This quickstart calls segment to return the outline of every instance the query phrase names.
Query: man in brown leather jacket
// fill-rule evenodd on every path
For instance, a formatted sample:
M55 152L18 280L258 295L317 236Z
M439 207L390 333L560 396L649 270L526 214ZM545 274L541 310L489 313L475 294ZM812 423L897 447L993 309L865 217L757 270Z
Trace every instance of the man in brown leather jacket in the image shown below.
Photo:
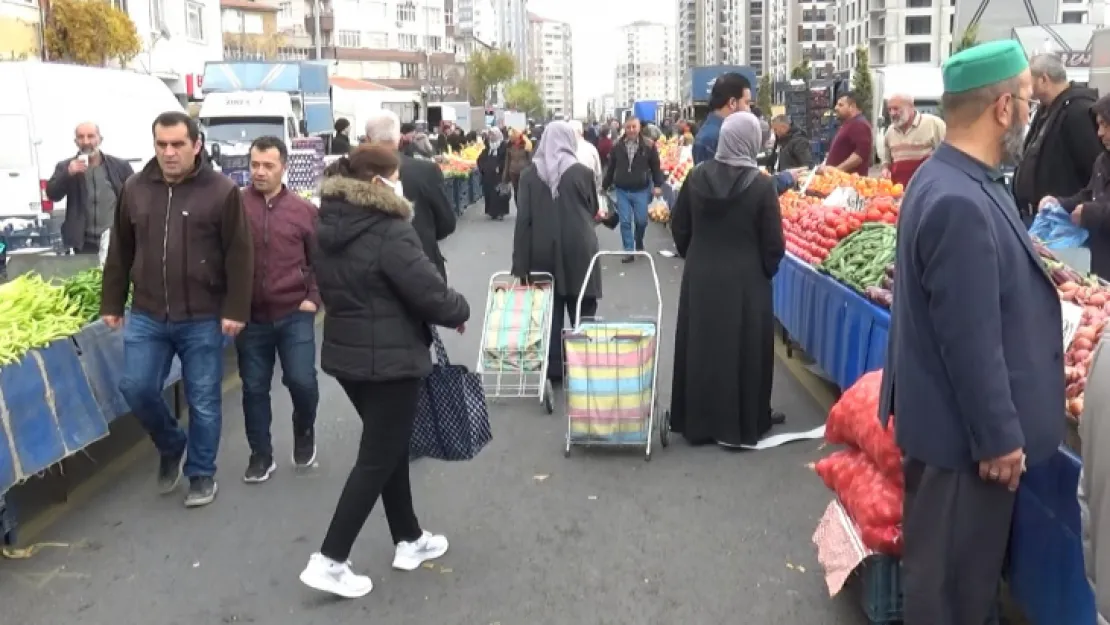
M250 317L253 280L253 247L239 192L232 180L214 171L201 154L202 144L197 124L182 112L168 112L158 116L152 125L156 156L123 186L103 276L102 318L112 329L124 326L124 310L130 286L134 300L125 327L125 366L119 389L160 452L159 486L164 495L174 491L183 474L191 480L185 506L203 506L214 500L217 490L214 474L221 429L221 393L225 336L237 336ZM171 414L161 394L175 354L180 360L189 408L189 432L185 433Z

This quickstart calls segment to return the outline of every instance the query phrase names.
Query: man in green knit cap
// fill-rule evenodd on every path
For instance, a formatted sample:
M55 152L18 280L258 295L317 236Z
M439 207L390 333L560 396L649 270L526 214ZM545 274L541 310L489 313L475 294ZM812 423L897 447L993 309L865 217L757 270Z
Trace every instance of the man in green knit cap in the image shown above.
M917 171L902 203L899 220L892 324L879 415L896 415L896 440L904 452L904 612L906 625L983 625L997 622L997 594L1008 545L1016 492L1027 465L1031 470L1052 456L1063 438L1065 393L1060 302L1025 229L999 167L1007 156L1017 161L1029 115L1032 82L1024 52L1017 42L1009 40L985 43L950 57L943 67L946 140Z

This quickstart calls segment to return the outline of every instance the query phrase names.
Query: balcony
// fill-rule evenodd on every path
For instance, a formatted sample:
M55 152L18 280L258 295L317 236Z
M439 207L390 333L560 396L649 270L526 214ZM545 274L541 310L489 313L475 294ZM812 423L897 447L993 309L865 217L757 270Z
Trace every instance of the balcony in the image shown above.
M327 8L320 11L320 29L322 33L334 32L334 15L331 9ZM316 20L314 11L310 10L305 13L305 27L307 32L311 33L315 33L315 24Z

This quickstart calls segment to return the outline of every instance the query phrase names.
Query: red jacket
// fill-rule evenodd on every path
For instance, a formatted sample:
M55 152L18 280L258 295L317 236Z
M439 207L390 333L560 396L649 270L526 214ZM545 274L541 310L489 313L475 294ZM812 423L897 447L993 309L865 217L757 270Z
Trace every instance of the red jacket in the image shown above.
M297 311L303 301L310 300L320 307L321 302L311 262L312 252L315 246L317 209L312 203L289 191L284 187L269 203L263 195L252 187L245 189L242 196L244 209L249 221L254 247L254 279L251 303L251 321L261 323L273 322Z
M597 147L603 170L608 166L609 155L613 145L613 141L607 136L599 139Z

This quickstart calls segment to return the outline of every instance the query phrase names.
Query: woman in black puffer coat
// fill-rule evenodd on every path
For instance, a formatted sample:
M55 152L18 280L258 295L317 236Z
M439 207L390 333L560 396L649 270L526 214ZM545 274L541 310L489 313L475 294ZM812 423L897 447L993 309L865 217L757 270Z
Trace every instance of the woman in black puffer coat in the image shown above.
M356 463L347 480L320 552L313 554L300 580L312 588L349 598L362 597L373 588L369 577L353 574L347 561L352 545L380 495L396 549L393 567L413 571L425 561L443 556L449 546L445 537L423 531L414 513L408 470L409 443L422 379L431 372L432 325L462 329L471 312L464 297L450 288L426 254L411 223L414 208L404 197L398 180L399 158L394 150L378 145L363 145L330 167L321 186L322 201L317 232L319 248L312 262L325 311L321 369L338 380L364 424Z
M1087 186L1074 196L1059 199L1060 205L1071 213L1072 221L1089 231L1088 245L1091 255L1090 270L1101 278L1110 279L1110 95L1101 98L1089 109L1097 127L1097 134L1104 147L1103 153L1095 160L1090 181ZM1054 198L1046 197L1039 202L1042 209Z

